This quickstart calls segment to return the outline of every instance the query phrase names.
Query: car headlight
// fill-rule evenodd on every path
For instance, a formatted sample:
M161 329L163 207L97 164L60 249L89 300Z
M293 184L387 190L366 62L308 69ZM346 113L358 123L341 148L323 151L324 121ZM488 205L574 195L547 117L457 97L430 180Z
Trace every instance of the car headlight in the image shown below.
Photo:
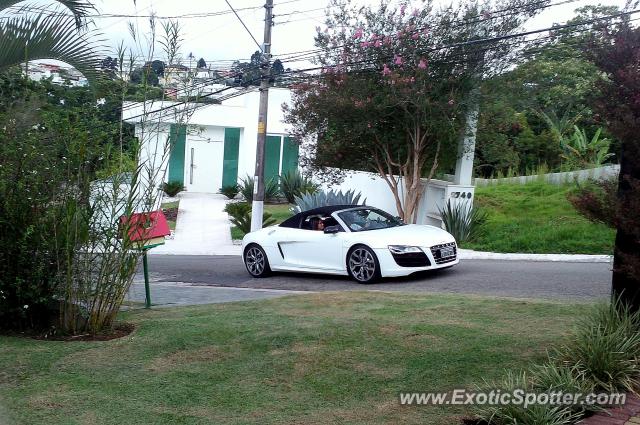
M423 252L420 248L416 246L394 245L389 245L388 248L392 254L399 254L418 253Z

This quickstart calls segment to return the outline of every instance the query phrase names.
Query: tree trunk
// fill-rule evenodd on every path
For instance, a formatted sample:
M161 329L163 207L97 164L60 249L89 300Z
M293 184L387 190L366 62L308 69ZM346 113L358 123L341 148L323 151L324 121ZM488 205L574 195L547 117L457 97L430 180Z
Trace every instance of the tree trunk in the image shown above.
M633 206L638 203L632 201L632 197L640 196L633 188L632 181L640 181L640 162L634 154L638 154L640 149L632 145L635 141L625 140L623 146L620 162L620 173L618 183L618 198L619 202L617 232L615 242L612 287L612 296L614 300L619 299L622 304L630 307L632 311L640 311L640 274L637 267L640 263L640 239L634 231L633 227L629 224L640 212L634 210Z

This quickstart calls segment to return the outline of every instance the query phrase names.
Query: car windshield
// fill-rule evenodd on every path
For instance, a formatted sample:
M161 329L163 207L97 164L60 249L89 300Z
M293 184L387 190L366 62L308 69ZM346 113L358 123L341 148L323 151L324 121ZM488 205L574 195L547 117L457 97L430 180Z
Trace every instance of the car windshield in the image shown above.
M348 210L338 213L338 215L351 231L355 232L380 229L384 229L403 225L404 223L398 218L392 216L381 210L370 208L362 208L360 209Z

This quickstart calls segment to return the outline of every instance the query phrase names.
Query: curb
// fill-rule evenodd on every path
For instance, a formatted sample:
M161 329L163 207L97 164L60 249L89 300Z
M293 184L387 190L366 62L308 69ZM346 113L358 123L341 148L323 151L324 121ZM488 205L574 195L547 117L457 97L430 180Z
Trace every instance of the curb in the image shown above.
M593 263L611 263L614 258L609 255L595 255L573 254L540 254L518 253L502 253L486 252L463 249L458 249L460 260L492 260L515 261L553 262Z

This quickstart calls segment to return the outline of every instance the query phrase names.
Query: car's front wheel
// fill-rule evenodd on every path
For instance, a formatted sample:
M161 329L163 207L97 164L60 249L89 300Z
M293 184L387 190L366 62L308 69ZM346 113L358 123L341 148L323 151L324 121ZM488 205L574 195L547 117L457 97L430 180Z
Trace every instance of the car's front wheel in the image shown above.
M252 277L257 278L265 277L271 274L271 270L269 264L266 254L260 246L256 244L251 244L244 250L244 262L247 270Z
M350 276L358 282L361 283L366 284L375 282L380 276L380 268L378 260L374 252L369 247L362 245L357 245L350 250L347 256L347 268Z

